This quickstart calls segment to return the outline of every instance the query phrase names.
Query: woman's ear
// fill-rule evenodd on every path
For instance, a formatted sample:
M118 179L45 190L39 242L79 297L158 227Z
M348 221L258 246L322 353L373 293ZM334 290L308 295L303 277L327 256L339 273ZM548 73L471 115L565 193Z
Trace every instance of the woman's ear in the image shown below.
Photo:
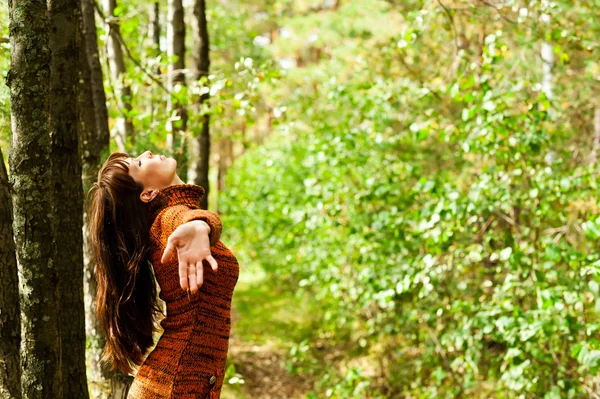
M140 194L140 198L142 201L147 203L153 200L158 194L159 190L155 189L147 189L149 190L145 190Z

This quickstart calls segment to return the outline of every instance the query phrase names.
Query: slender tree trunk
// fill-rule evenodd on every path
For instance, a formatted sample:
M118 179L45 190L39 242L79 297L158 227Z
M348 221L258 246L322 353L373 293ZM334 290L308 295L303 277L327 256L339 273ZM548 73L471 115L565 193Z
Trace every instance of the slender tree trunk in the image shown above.
M554 59L553 46L549 43L543 40L541 47L541 54L543 62L543 71L542 90L550 100L553 98L553 84L552 80L553 76L552 71L554 63Z
M13 233L12 203L10 185L2 153L0 149L0 360L0 398L22 398L20 382L21 378L20 358L19 351L21 340L18 273Z
M152 55L156 57L160 54L160 35L161 31L160 26L160 7L158 1L153 1L149 6L149 35L150 43L149 47Z
M187 178L186 183L191 184L195 184L197 179L197 167L199 159L200 149L199 144L199 140L193 137L190 141L189 151L190 157L188 167Z
M221 137L218 141L218 149L219 153L218 155L219 161L218 160L217 182L217 190L221 192L224 188L225 179L227 167L227 162L226 158L228 143L227 145L227 140L225 137Z
M590 158L590 164L597 164L597 155L600 148L600 105L597 105L594 110L594 130L593 145L592 152Z
M167 108L169 114L167 144L171 150L178 164L180 177L183 181L187 181L187 145L185 141L187 124L187 111L177 99L176 95L178 85L185 86L185 76L183 72L185 65L185 31L184 14L182 0L168 0L167 54L170 60L168 72L168 87L170 92L174 94L168 97Z
M50 20L50 47L52 52L51 73L50 112L52 147L52 171L54 203L54 223L57 246L55 267L60 276L59 283L59 326L61 345L61 361L64 396L71 398L89 398L85 361L85 311L83 301L83 255L82 218L83 210L82 199L81 166L77 130L77 120L78 48L77 37L79 6L79 0L48 0L48 9Z
M228 138L227 141L226 156L227 164L227 168L226 172L232 166L234 159L234 141L230 138ZM225 189L225 184L224 187Z
M100 142L104 143L108 143L110 139L110 134L108 122L108 114L101 66L97 41L96 30L94 4L94 0L81 0L83 30L82 34L84 38L85 46L85 52L89 64L90 74L90 78L97 135Z
M206 7L205 0L195 0L194 7L194 49L193 53L195 68L195 80L198 81L207 76L210 68L209 47L209 39L206 15ZM210 115L206 113L202 115L202 128L198 140L199 154L196 169L195 184L202 186L205 190L205 194L201 200L201 207L208 210L209 184L208 174L209 170L210 146L210 133L209 129L210 121ZM204 103L208 102L209 94L205 93L199 99L200 110ZM208 85L208 80L203 84Z
M114 13L117 4L116 0L105 0L105 9L107 17L111 19L109 23L109 33L106 38L107 50L107 57L109 61L110 70L117 97L117 105L120 115L116 121L116 130L115 137L120 150L125 152L127 139L131 139L131 144L135 144L134 128L131 119L127 114L132 111L132 107L131 103L132 93L131 88L126 81L126 68L124 60L123 51L120 41L120 29Z
M89 0L82 0L82 12L79 19L80 36L78 57L79 71L79 83L77 93L79 123L78 124L79 148L82 164L82 179L84 199L86 205L85 198L97 176L103 156L108 150L110 136L109 133L104 90L102 80L102 72L99 68L93 8L89 8ZM108 370L102 370L100 361L106 341L100 325L96 316L94 304L97 290L95 277L93 273L94 265L91 261L91 250L89 230L89 215L84 204L83 221L84 290L84 298L86 322L86 335L88 343L86 355L89 385L91 390L90 395L94 398L100 398L102 390L99 386L109 386L111 376ZM100 87L95 86L98 82L93 79L92 65L97 65ZM90 29L86 29L85 13L91 9L92 20L86 22L92 24ZM96 105L95 97L99 97L100 104ZM96 49L94 57L94 50L90 51L89 46ZM103 122L98 122L97 118L104 118Z
M222 137L219 141L219 152L218 173L217 188L218 192L222 192L226 187L225 183L227 174L230 167L233 161L233 140L229 137ZM216 211L220 211L219 203L217 203Z
M269 106L268 105L267 112L267 117L266 115L267 121L267 125L265 133L265 138L268 138L271 134L273 130L274 115L273 108Z
M12 145L9 159L14 213L13 224L20 281L21 331L21 382L23 398L62 398L58 320L58 289L59 277L55 254L54 238L52 224L52 146L49 121L50 72L51 56L49 41L49 20L45 2L34 0L19 0L10 2L10 28L11 68L7 78L11 99Z
M554 52L552 44L546 41L542 41L541 48L541 56L543 63L543 67L542 90L546 95L548 99L552 100L553 96L553 78L554 56ZM542 22L547 25L549 24L551 17L544 13L541 17Z
M149 6L149 30L148 34L149 38L149 57L153 58L156 63L153 68L154 75L161 75L160 66L157 62L161 52L160 47L160 35L161 31L160 26L160 7L158 1L154 1ZM155 93L156 89L153 85L150 89L151 97L147 109L148 114L151 115L152 121L153 123L155 119Z
M245 120L244 119L242 123L241 134L241 151L239 155L240 156L245 153L246 149L246 144L248 140L247 139L247 124Z

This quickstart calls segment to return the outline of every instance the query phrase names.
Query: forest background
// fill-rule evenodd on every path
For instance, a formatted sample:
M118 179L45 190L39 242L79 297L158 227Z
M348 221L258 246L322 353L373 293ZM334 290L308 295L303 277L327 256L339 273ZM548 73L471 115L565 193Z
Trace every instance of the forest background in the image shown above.
M236 398L490 398L600 398L600 209L597 201L600 141L600 1L536 0L242 0L196 1L107 0L102 4L82 0L80 6L95 15L95 33L110 136L90 153L82 151L84 184L110 152L122 150L135 154L148 150L178 157L182 179L210 188L204 205L222 216L223 240L239 258L242 272L234 298L234 323L224 397ZM99 338L86 320L89 396L104 397L111 388L96 363ZM0 85L0 145L10 175L11 137L11 99L8 85ZM6 78L10 66L9 3L0 3L0 69ZM79 135L80 145L104 133L88 126L91 136ZM89 311L90 283L86 279L86 307ZM90 38L89 19L80 36ZM202 46L202 38L210 38L210 47ZM205 32L199 12L205 12Z

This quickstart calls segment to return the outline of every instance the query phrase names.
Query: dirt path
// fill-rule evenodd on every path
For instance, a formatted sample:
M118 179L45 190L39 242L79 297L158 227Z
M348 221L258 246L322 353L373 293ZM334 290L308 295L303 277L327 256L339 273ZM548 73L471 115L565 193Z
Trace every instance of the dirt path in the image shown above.
M286 368L286 355L284 350L277 348L273 345L268 343L244 342L236 331L236 322L239 318L239 314L234 308L232 312L233 329L229 347L229 358L234 365L236 371L244 380L244 384L234 384L223 387L223 399L275 399L290 398L297 399L304 398L311 389L313 383L303 376L292 376Z
M258 399L283 398L304 398L311 388L310 382L299 376L293 376L285 369L285 355L264 345L258 345L241 342L233 338L230 345L231 357L236 368L236 372L242 375L245 382L241 390L247 398Z

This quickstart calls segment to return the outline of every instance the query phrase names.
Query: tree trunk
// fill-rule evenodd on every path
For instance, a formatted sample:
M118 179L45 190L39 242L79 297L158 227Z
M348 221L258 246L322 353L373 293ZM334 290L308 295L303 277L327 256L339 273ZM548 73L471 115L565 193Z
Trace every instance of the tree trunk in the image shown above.
M78 57L79 71L79 83L77 92L78 110L78 120L79 152L81 156L83 193L85 197L96 178L104 155L108 150L110 138L109 134L104 91L102 79L102 72L99 68L93 8L89 8L89 0L82 0L82 12L79 19L80 36ZM93 272L94 265L91 261L91 249L89 231L89 216L87 212L87 206L84 206L83 219L84 293L84 298L86 322L86 335L88 342L86 359L88 374L88 379L91 390L90 395L94 398L100 398L102 390L97 386L109 386L111 374L107 370L102 370L100 361L106 340L101 327L96 316L94 303L96 299L97 286ZM91 67L97 64L99 77L99 87L97 87ZM85 13L91 9L91 21L85 21ZM90 30L85 27L86 23L91 23L93 36L89 37ZM100 97L101 104L97 106L94 97ZM95 47L95 53L89 50L88 46ZM97 118L104 118L102 122L98 122Z
M543 71L542 90L550 100L553 98L553 86L552 77L553 79L552 71L554 63L554 59L553 46L549 43L543 40L541 47L541 54L543 62Z
M233 140L229 137L222 137L219 141L219 152L218 171L217 188L218 192L222 192L226 187L225 182L228 170L232 164L233 160ZM217 204L217 212L220 208L218 202Z
M192 138L190 141L189 151L190 157L188 165L187 179L185 182L189 184L195 184L197 179L197 167L199 159L200 148L198 139Z
M0 359L4 360L0 364L0 398L22 398L20 384L21 374L19 348L21 341L19 294L19 288L16 256L13 235L12 201L10 191L10 185L1 150L0 151Z
M77 31L78 27L77 16L80 11L78 0L48 0L48 9L50 20L50 47L52 52L50 106L50 127L52 142L52 171L54 203L54 223L57 246L55 267L59 275L59 335L61 351L62 383L65 397L76 398L89 398L85 361L85 311L83 303L83 255L82 218L83 210L82 199L81 166L77 131L78 121L77 111L78 57Z
M149 6L149 34L148 34L150 41L149 46L151 54L155 57L160 54L160 7L158 1L153 1Z
M161 31L160 26L160 7L158 1L155 1L150 4L148 9L149 25L148 38L149 36L148 51L148 56L153 59L154 66L152 70L153 74L157 76L161 74L160 65L158 62L158 58L160 55L160 35ZM151 117L152 124L154 123L155 117L155 113L156 89L154 85L150 89L151 98L147 106L147 112Z
M58 270L56 266L54 238L52 224L52 146L49 121L50 70L51 56L49 41L49 23L46 3L34 0L19 0L10 2L10 28L11 67L7 78L11 99L12 145L9 159L14 213L14 230L17 260L20 277L21 335L21 382L23 398L59 398L63 396L61 384L62 378L59 360L58 301Z
M168 72L168 89L173 94L168 97L167 106L167 110L169 117L167 129L168 133L167 140L167 145L172 152L178 164L179 175L183 181L187 181L187 144L185 139L187 124L187 111L177 99L176 88L178 85L185 86L185 76L183 70L185 66L185 31L184 14L182 0L168 0L167 54L170 60Z
M597 155L600 148L600 105L597 105L594 110L594 121L593 125L594 129L593 144L592 152L590 158L590 163L593 165L597 163Z
M81 4L83 28L82 34L86 53L90 71L90 79L93 101L93 107L95 114L95 118L97 139L103 143L108 143L110 139L110 134L108 122L108 113L106 103L106 98L98 48L96 30L94 4L94 0L81 0Z
M120 30L118 21L115 21L114 11L117 5L116 0L105 0L105 9L107 16L110 20L108 24L109 33L106 37L107 53L113 85L115 85L116 98L120 116L117 118L115 128L117 130L114 135L118 146L121 151L126 151L126 144L128 137L133 145L135 142L134 130L132 120L127 114L132 111L132 107L131 103L132 93L131 88L126 81L126 68L123 55L123 51L120 41Z
M218 185L217 189L219 192L225 189L225 181L228 170L232 163L233 158L232 154L233 148L233 142L231 138L227 137L222 137L219 141L219 151L218 174Z
M195 0L194 7L194 47L193 53L195 68L195 80L198 81L203 77L207 77L210 68L209 47L209 39L206 16L206 7L205 0ZM201 207L208 210L209 184L208 174L209 170L210 146L210 133L209 129L210 121L210 115L206 112L202 117L202 126L198 141L199 154L196 167L195 184L202 186L205 190L205 194L201 200ZM200 110L205 102L208 102L209 94L205 93L199 99ZM204 84L208 86L208 80Z
M554 52L552 44L544 40L541 45L541 56L543 64L542 90L545 94L548 99L552 101L553 95L553 78L554 56ZM542 22L546 25L549 25L551 17L544 13L541 17Z
M225 137L221 137L218 141L218 158L217 183L217 190L221 192L224 188L224 182L226 173L227 165L226 161L227 143Z
M247 147L246 147L247 139L247 124L245 118L242 122L241 135L241 145L242 143L240 150L241 150L239 156L243 155L245 152Z

